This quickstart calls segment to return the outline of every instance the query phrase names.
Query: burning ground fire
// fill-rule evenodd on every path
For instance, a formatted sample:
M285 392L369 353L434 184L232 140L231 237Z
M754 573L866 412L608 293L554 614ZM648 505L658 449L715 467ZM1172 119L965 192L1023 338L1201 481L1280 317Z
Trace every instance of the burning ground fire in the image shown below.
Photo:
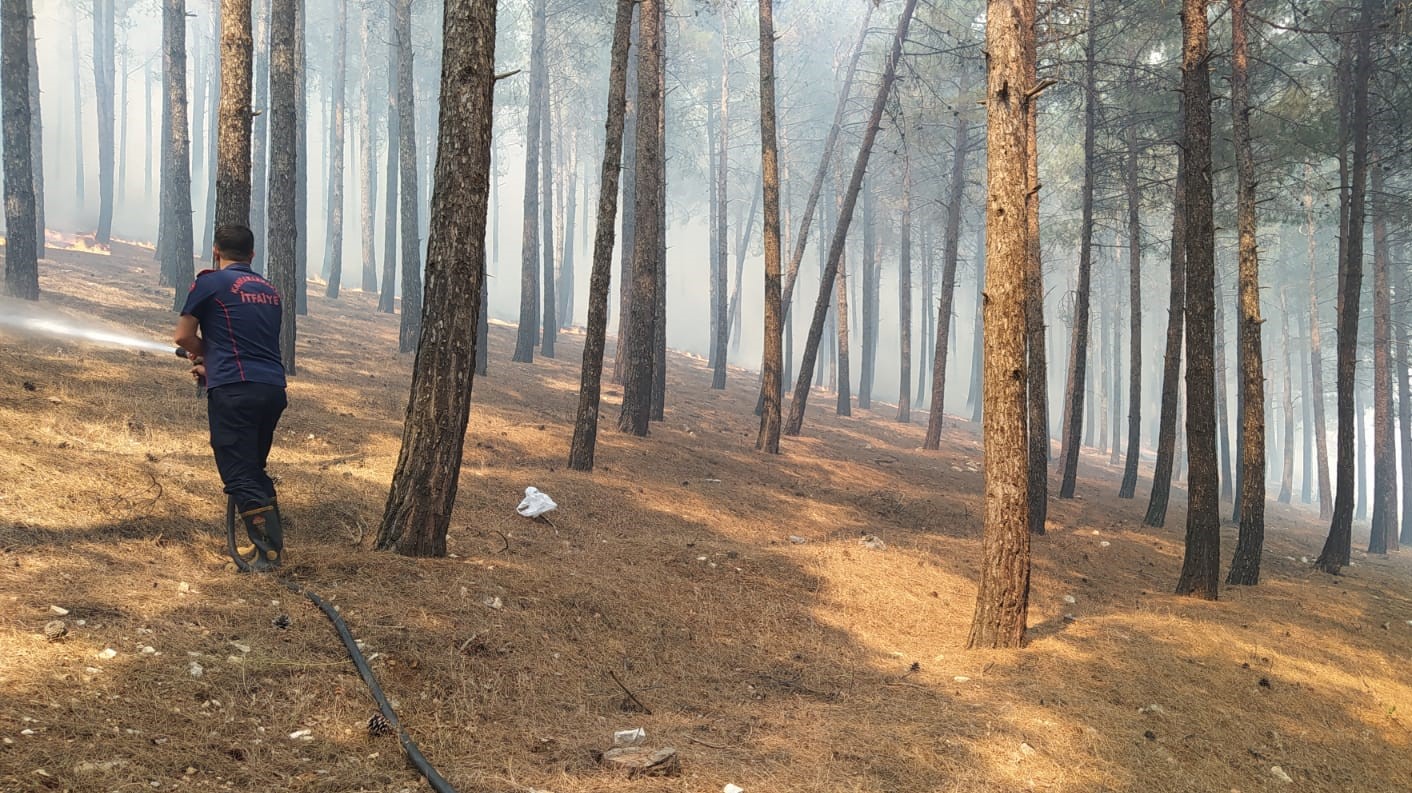
M94 235L82 235L68 234L52 230L45 230L46 246L68 251L88 253L107 256L111 255L110 247L96 242Z

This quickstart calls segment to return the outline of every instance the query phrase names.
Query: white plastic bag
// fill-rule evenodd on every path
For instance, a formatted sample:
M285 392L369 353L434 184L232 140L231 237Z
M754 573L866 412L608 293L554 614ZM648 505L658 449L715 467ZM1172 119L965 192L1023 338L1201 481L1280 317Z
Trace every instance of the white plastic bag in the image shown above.
M529 518L536 518L557 508L557 504L546 494L531 486L525 489L525 497L519 504L516 510L519 515Z

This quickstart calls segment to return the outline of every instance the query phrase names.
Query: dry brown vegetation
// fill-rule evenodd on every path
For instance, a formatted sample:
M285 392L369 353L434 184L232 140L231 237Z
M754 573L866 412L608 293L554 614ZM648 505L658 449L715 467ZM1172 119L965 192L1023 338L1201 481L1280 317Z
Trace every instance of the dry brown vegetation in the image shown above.
M1078 501L1054 502L1047 536L1035 543L1030 646L1019 652L964 652L979 544L980 449L970 425L953 421L939 454L921 453L922 427L892 424L889 409L844 420L812 409L805 433L775 459L754 452L753 375L733 370L730 391L712 393L700 361L673 357L667 420L643 440L605 431L593 475L565 470L582 339L567 335L558 361L509 364L512 331L493 325L491 377L478 380L449 559L415 561L369 550L395 460L411 360L396 354L396 317L374 314L372 298L350 292L335 304L316 297L300 325L301 367L272 459L291 529L288 573L338 604L423 751L461 791L719 791L729 781L755 791L1377 791L1412 790L1407 661L1412 652L1407 559L1361 557L1342 579L1316 573L1298 558L1316 554L1324 529L1309 511L1271 505L1264 583L1209 604L1170 595L1180 565L1183 505L1178 498L1165 531L1140 527L1143 502L1114 499L1121 473L1086 455ZM221 491L206 443L204 409L176 359L0 334L0 790L396 791L424 789L391 738L368 739L362 726L375 709L323 617L268 578L238 575L221 551ZM111 258L57 251L43 267L44 305L57 314L103 320L163 340L172 321L149 252L118 244ZM591 759L616 730L638 726L682 754L682 776L628 781L599 770ZM519 518L512 510L528 484L558 499L553 527ZM51 644L42 633L54 605L68 610L69 636ZM611 672L652 711L632 713ZM605 414L615 416L620 390L609 389ZM882 550L860 545L862 533L883 539Z

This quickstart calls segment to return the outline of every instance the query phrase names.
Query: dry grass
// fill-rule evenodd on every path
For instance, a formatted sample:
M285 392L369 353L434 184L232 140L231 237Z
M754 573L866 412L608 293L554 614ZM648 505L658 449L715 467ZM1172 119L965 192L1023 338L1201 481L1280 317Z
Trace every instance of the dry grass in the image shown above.
M1301 791L1412 790L1407 719L1412 693L1402 666L1412 647L1406 559L1361 558L1344 578L1320 576L1296 559L1317 552L1322 529L1307 510L1271 506L1265 582L1210 604L1169 595L1181 558L1181 499L1162 532L1140 528L1142 503L1114 500L1119 473L1086 456L1080 500L1054 503L1049 535L1036 543L1031 646L1020 652L964 652L979 543L980 446L967 423L953 423L939 455L920 452L921 428L890 423L888 409L843 420L818 409L779 459L754 453L753 376L735 371L728 392L711 392L700 361L674 357L668 418L644 441L605 431L594 475L565 471L581 337L566 333L558 361L510 365L511 330L492 328L492 376L479 380L448 559L417 561L369 551L397 451L411 357L395 355L396 318L373 313L370 298L353 292L334 305L316 296L300 327L302 366L272 459L292 525L289 572L338 603L423 750L462 791L714 791L733 781L748 791L918 793L937 791L1251 791L1283 789L1269 769L1279 764ZM221 553L219 484L206 445L204 413L175 359L0 337L0 790L404 791L422 788L391 739L368 740L361 727L374 708L322 616L268 579L237 575ZM112 257L58 251L44 269L45 305L165 337L171 320L146 252L116 244ZM632 725L681 750L685 772L677 779L627 781L597 770L590 753ZM556 529L517 518L512 509L529 483L557 498ZM51 645L40 634L54 604L69 609L70 636ZM611 672L653 712L628 712ZM886 550L861 547L861 532L883 537ZM288 631L270 625L281 612L293 616ZM609 387L605 415L616 415L617 392Z

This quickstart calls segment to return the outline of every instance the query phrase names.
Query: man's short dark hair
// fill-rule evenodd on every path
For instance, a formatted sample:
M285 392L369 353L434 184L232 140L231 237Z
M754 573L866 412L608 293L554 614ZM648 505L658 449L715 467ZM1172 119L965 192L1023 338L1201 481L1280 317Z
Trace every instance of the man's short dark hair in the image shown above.
M223 257L232 261L243 261L247 262L254 256L254 235L249 227L238 224L226 224L217 227L214 232L213 244Z

